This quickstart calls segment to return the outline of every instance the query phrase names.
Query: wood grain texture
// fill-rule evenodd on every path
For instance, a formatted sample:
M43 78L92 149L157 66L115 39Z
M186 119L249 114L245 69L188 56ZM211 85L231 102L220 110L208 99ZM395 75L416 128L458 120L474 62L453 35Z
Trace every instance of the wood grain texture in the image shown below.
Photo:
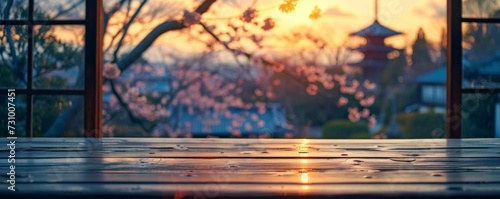
M16 140L16 193L11 193L5 188L0 190L0 195L11 197L19 196L36 198L41 196L61 198L77 194L82 198L135 198L147 196L161 198L227 198L243 196L249 198L303 197L314 198L375 198L388 197L441 198L495 197L500 196L500 139L442 140L319 140L209 139L181 139L111 138L107 139L63 138L25 138ZM0 161L0 172L7 171L9 164L5 161ZM6 148L0 148L0 155L7 158L9 152ZM1 175L0 179L6 188L7 175ZM8 143L3 137L0 142Z

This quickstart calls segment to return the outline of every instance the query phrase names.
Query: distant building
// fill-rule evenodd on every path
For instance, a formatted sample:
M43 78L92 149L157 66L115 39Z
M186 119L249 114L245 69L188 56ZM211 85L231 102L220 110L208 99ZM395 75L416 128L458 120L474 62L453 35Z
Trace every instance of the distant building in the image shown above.
M260 108L256 106L248 108L230 107L224 112L209 110L198 110L195 108L187 108L180 105L175 106L171 104L168 110L173 114L169 117L169 121L160 121L157 129L162 129L162 126L169 126L173 129L179 129L183 132L188 133L197 138L212 136L221 137L237 137L236 133L242 137L260 136L279 137L285 137L287 133L292 133L295 131L290 129L286 119L283 107L279 104L267 104ZM130 85L134 86L138 83L145 85L138 89L139 95L150 95L154 93L160 96L171 91L171 86L168 80L172 78L168 72L158 72L159 67L156 68L152 66L134 65L122 73L116 81L124 85ZM236 78L237 73L237 69L231 69L220 74L230 78ZM103 92L103 101L107 103L111 102L113 94L110 90ZM161 133L161 136L168 136L164 128Z
M427 112L430 110L437 112L444 113L446 109L446 76L447 70L446 72L446 67L441 67L424 75L423 75L417 79L418 89L418 104L419 104L418 108L419 112Z
M252 137L267 136L275 138L285 137L287 133L293 133L293 130L288 128L288 124L286 120L284 111L280 104L270 104L261 109L254 107L248 109L236 107L231 107L227 109L227 112L218 112L213 110L202 110L204 111L190 110L185 108L175 114L172 118L170 126L176 126L185 132L190 132L194 138L202 138L210 136L223 137L221 138L234 137Z
M417 80L419 96L418 103L407 108L407 111L417 110L419 112L423 113L431 111L442 113L446 113L446 84L447 72L446 67L441 67L421 76ZM470 87L474 88L475 83L473 82L477 81L476 86L479 87L485 86L488 88L498 88L500 81L500 59L497 59L494 55L490 58L484 60L480 63L472 63L465 59L463 60L464 70L464 76L463 85L466 87ZM495 118L491 118L495 121L495 137L500 138L500 96L496 96L497 101L496 101L494 113ZM463 89L461 88L453 88L456 89Z
M469 88L500 88L500 52L497 48L497 50L490 53L485 54L480 52L478 57L478 53L474 56L471 51L465 51L465 57L471 60L464 60L464 67L463 72L465 81L464 83L464 87ZM500 95L496 97L496 105L494 109L495 113L495 118L491 118L495 120L495 136L500 139ZM494 31L498 32L498 28Z
M483 87L481 86L499 88L500 86L500 51L498 51L492 55L484 56L484 53L480 58L476 58L472 61L464 60L464 70L463 74L465 79L469 80L468 85L475 87ZM464 56L468 56L470 52L466 52Z
M361 69L364 77L373 81L378 82L383 74L385 68L388 66L389 62L388 54L397 50L398 49L385 45L385 39L394 36L402 34L402 33L393 30L381 24L378 20L378 0L375 0L375 21L369 26L359 31L350 34L350 36L356 36L361 37L366 39L366 44L360 47L351 50L357 51L363 54L364 56L363 60L357 63L349 64L350 66Z

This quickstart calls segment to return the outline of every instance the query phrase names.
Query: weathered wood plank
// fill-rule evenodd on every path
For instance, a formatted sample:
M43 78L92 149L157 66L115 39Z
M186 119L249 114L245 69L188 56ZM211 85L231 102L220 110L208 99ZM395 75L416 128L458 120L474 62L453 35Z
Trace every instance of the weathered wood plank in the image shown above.
M310 172L300 171L266 172L215 171L211 170L199 171L185 171L181 172L173 171L123 172L118 171L114 172L95 173L90 170L87 172L69 172L64 170L59 172L54 172L38 173L27 175L20 175L16 183L100 183L104 184L115 183L137 183L135 184L150 183L175 184L182 183L214 183L223 182L229 184L237 183L258 184L308 184L312 185L321 184L378 184L382 183L396 184L400 183L413 184L431 183L438 184L468 183L483 184L500 183L500 172L496 171L490 171L472 172L468 171L456 172L449 172L444 170L432 172L426 171L387 171L383 172L366 170L350 171L314 171ZM3 181L7 180L2 177Z
M339 150L343 149L348 150L375 150L379 151L388 150L393 150L408 151L419 150L423 151L428 150L444 150L467 149L477 149L481 150L488 149L500 149L500 144L466 145L439 145L427 144L429 145L422 144L414 146L410 145L370 145L348 144L301 144L264 144L260 143L252 144L213 144L201 143L197 144L189 143L172 144L168 143L126 143L122 144L118 143L96 142L64 143L21 143L17 142L17 148L20 150L50 150L59 149L63 150L72 149L83 149L101 146L112 149L134 148L135 149L173 149L180 148L195 149L199 148L204 149L217 149L262 148L295 148L304 147L312 149L318 149L322 150L327 149L333 150L335 149Z
M360 145L369 143L374 144L410 144L412 143L416 145L428 142L448 144L447 143L467 144L468 143L474 144L491 143L500 143L500 138L478 139L398 139L376 140L372 139L358 140L332 139L229 139L205 138L201 139L181 138L105 138L101 139L95 139L105 142L119 142L117 143L128 142L165 143L219 143L223 144L254 143L288 144L294 144L303 142L305 140L311 144L320 144L343 143L351 144L352 143ZM61 143L80 142L84 140L94 139L95 138L47 138L42 137L38 138L18 138L17 141L31 143ZM5 138L0 138L1 139L7 139Z
M49 195L60 194L61 198L68 195L79 194L82 198L99 196L115 196L119 198L135 198L147 195L162 198L192 193L192 197L205 198L246 196L250 198L289 196L364 198L387 196L398 197L410 196L414 197L491 197L500 196L500 139L444 140L312 140L290 139L281 140L255 139L173 139L125 138L97 139L39 138L16 139L16 174L18 193L39 198L45 194ZM0 151L0 156L8 157L9 150L3 147ZM7 168L10 164L0 160L0 168ZM0 176L1 184L6 184L6 176ZM11 194L5 190L0 189L0 195Z
M192 184L179 184L175 185L147 183L142 184L128 183L95 184L75 183L53 183L49 184L21 184L19 189L26 195L36 198L44 198L45 194L53 197L66 198L71 194L71 198L86 198L98 196L108 196L105 198L143 198L147 197L164 198L174 198L174 196L186 196L183 198L268 198L289 197L326 198L379 198L383 197L398 198L464 198L468 197L475 198L495 198L500 190L500 184L452 184L448 185L434 184L418 184L414 185L404 184L386 184L364 185L352 184L336 185L332 184L314 185L266 184L218 184L214 183ZM0 194L10 194L6 197L13 196L15 194L0 189Z
M474 148L478 149L489 148L500 148L500 139L494 139L448 140L437 139L435 140L385 140L381 141L371 140L317 140L281 139L277 140L267 139L176 139L166 139L134 138L130 139L118 138L94 139L76 138L73 139L65 138L61 140L55 140L48 138L21 138L16 141L20 148L33 147L84 147L100 144L110 147L117 147L122 148L126 147L143 148L168 147L174 147L178 145L183 145L187 147L200 147L231 148L251 147L256 148L276 147L279 148L305 145L320 148L339 148L384 149L405 150L422 149L453 149Z
M342 157L363 158L387 158L410 157L425 157L446 158L451 157L474 158L500 158L500 149L451 149L447 150L439 149L411 150L377 150L355 149L322 149L312 148L307 150L303 150L299 148L230 148L200 148L196 147L190 148L173 148L169 147L152 149L126 148L117 149L105 147L101 149L93 149L87 150L84 148L64 149L60 148L23 150L17 151L17 158L21 159L48 158L85 157L92 158L107 157L124 158L139 158L143 157L152 158L301 158L305 157L314 158L338 158ZM2 151L0 156L8 156L9 151Z
M101 171L106 171L110 170L114 171L127 170L140 172L143 167L147 167L149 171L154 170L217 170L236 169L247 171L255 171L272 172L305 168L317 170L351 170L355 169L396 170L449 170L453 171L458 170L478 171L485 170L495 170L500 169L500 158L420 158L407 157L403 158L351 158L311 159L307 158L297 159L285 159L255 158L251 159L243 158L227 158L223 159L217 158L204 159L196 158L74 158L42 159L18 159L15 167L19 170L27 169L34 173L39 172L44 172L52 167L64 167L75 172L79 172L83 169L98 169ZM0 166L8 166L8 162L1 162Z

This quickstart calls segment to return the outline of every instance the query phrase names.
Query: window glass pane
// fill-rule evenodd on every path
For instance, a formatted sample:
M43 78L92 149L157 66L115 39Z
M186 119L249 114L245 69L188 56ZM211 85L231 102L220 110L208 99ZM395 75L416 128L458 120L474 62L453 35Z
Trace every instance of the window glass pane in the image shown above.
M83 137L84 108L84 101L82 96L41 95L35 95L33 101L33 133L34 137L43 137L47 136L52 137Z
M84 34L84 26L72 26L66 25L64 26L35 26L35 44L33 76L33 87L36 89L84 89Z
M0 129L2 129L0 132L0 137L26 137L26 95L21 95L16 93L15 98L9 98L6 93L2 93L0 96L1 97L0 102ZM14 131L14 135L10 134L7 126L9 121L11 121L11 126L15 128ZM11 105L12 101L15 106ZM12 124L13 120L15 124Z
M464 23L464 36L463 45L464 49L463 66L463 88L500 88L500 24L469 23Z
M500 138L500 102L498 94L490 93L485 94L467 94L463 96L462 119L462 138L490 138L495 137Z
M6 26L0 25L0 88L26 88L26 84L27 56L27 37L26 39L27 27L25 26Z
M442 86L436 86L436 99L435 103L438 104L445 105L446 101L446 87Z
M434 87L432 86L423 86L422 91L422 98L424 102L429 103L433 103L434 96L435 92L434 91Z
M463 10L463 17L472 18L500 18L500 0L462 0Z
M35 0L35 16L34 14L36 20L81 20L85 19L85 0Z
M16 20L27 19L28 15L28 0L3 0L1 1L0 2L0 20Z

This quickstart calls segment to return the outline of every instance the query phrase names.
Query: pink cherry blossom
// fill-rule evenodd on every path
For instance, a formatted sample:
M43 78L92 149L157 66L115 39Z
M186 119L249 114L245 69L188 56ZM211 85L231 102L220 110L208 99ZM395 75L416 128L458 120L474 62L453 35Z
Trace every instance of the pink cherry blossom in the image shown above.
M264 95L264 92L262 90L258 89L255 90L255 95L260 97Z
M323 87L328 90L330 90L334 88L335 88L335 83L326 81L327 82L323 82Z
M368 125L372 127L377 125L377 121L375 115L374 117L373 115L369 117L368 120Z
M348 115L348 119L352 122L358 122L360 119L360 114L358 113L352 113Z
M276 99L277 97L275 93L271 91L267 91L266 93L266 97L270 99Z
M285 65L283 64L276 64L274 65L273 66L273 70L278 73L280 73L284 71L285 69Z
M106 78L111 79L115 79L119 77L121 73L121 71L116 64L112 63L107 63L102 67L104 67L103 76Z
M253 21L258 15L258 13L256 9L254 8L248 8L243 14L243 16L241 18L242 21L249 23Z
M349 100L345 97L341 96L343 97L340 97L337 104L339 107L347 105L349 102Z
M365 80L363 84L364 87L369 90L372 90L376 88L376 84L372 83L368 80Z
M360 100L360 105L364 107L370 107L375 103L376 97L372 95L373 96L370 96L364 99Z
M184 9L183 16L184 20L183 22L184 26L188 27L192 25L200 23L201 18L201 14L197 12L192 12L185 10Z
M279 79L275 79L277 80L274 80L272 84L275 86L279 86L281 84L281 80Z
M365 95L363 91L358 91L355 93L355 97L358 101L359 100L363 99Z
M262 30L267 31L268 31L274 28L275 27L275 23L273 19L272 18L268 18L264 20L264 25L262 26Z
M258 127L262 128L263 127L265 126L265 122L261 120L260 119L257 123Z
M366 108L364 109L363 110L360 114L361 114L361 117L366 118L368 118L370 115L370 110Z
M310 84L307 88L307 92L311 95L313 96L318 94L318 86L313 84Z

